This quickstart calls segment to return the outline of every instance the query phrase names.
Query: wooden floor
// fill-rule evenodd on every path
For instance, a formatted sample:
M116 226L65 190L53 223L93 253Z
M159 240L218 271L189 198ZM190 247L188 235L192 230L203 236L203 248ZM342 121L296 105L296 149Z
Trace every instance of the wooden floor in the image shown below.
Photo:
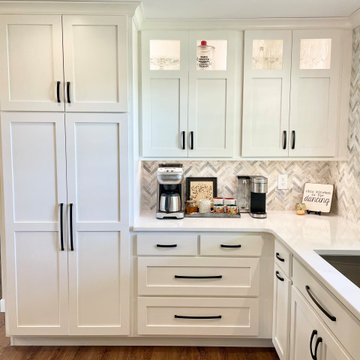
M249 348L189 347L38 347L11 347L9 344L9 339L5 337L4 320L4 314L0 313L0 359L3 360L279 360L273 349L263 348L257 349Z

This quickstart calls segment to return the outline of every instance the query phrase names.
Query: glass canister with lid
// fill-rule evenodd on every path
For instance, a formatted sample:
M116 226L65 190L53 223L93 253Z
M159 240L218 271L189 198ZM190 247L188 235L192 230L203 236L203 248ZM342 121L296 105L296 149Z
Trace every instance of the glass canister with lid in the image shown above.
M251 179L250 176L237 176L238 180L237 193L237 201L239 212L243 213L247 213L250 212L250 197L251 199L250 192L251 188L250 187L251 183Z

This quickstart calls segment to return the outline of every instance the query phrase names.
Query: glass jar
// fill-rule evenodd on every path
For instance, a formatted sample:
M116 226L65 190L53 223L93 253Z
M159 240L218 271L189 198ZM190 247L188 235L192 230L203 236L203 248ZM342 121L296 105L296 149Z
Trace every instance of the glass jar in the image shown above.
M187 214L197 213L198 209L196 205L196 201L194 200L187 200L185 206L186 215Z

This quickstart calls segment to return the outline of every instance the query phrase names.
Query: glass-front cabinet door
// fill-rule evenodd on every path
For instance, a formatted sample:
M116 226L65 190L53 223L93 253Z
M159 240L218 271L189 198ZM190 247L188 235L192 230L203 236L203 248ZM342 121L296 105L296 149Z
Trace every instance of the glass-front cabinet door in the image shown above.
M289 104L291 57L291 31L262 31L245 31L244 59L243 117L242 148L242 155L246 157L280 157L288 155L288 138Z
M341 62L340 39L340 31L320 30L293 31L293 60L291 78L291 95L290 128L291 134L289 150L290 156L336 156L336 139L339 105L340 63Z
M231 157L233 152L233 130L235 115L235 90L235 59L237 51L237 39L234 31L212 31L202 32L174 31L170 32L148 31L142 33L142 153L143 157Z

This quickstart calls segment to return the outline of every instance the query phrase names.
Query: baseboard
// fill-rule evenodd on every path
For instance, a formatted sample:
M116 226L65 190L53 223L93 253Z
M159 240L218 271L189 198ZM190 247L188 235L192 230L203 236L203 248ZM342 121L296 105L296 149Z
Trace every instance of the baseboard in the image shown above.
M0 299L0 312L5 312L5 299Z
M149 338L131 337L75 337L71 336L67 337L53 337L27 336L13 336L11 339L11 345L22 346L107 346L192 346L215 347L274 347L270 339L233 338L187 338L153 337Z

